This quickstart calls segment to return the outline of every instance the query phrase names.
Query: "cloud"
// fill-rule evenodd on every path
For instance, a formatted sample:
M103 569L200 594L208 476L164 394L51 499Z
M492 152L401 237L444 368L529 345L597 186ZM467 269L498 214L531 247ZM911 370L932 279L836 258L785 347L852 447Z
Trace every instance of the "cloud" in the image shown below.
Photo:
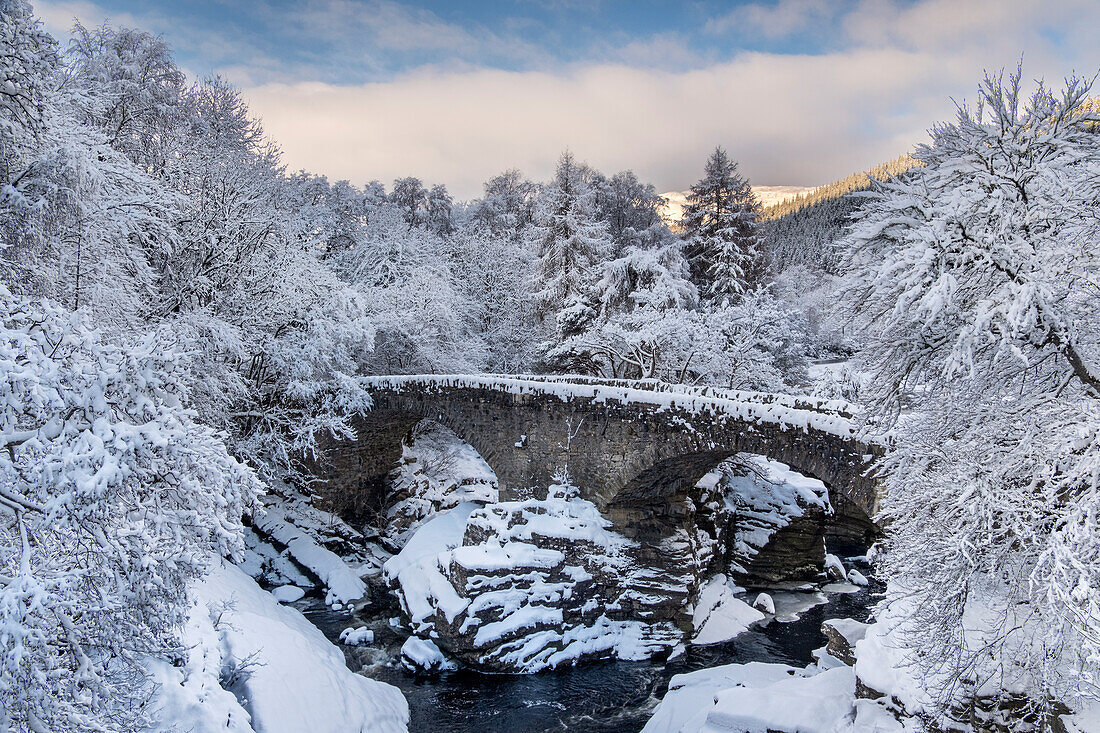
M87 27L97 26L109 20L114 24L132 27L142 27L135 17L127 13L110 14L96 4L82 0L38 1L34 3L35 12L41 19L46 30L59 39L66 39L76 19Z
M943 115L949 105L933 75L942 80L945 69L923 71L931 61L901 51L881 50L819 57L748 54L725 64L680 73L613 65L581 67L569 73L485 71L415 73L390 82L347 87L313 83L268 85L245 90L254 110L263 117L268 132L283 145L288 163L359 183L375 178L385 181L410 174L446 184L461 198L477 195L482 181L507 167L518 167L535 178L547 178L560 151L567 147L594 166L609 171L632 168L663 190L682 188L697 178L706 154L717 144L724 145L758 184L815 184L904 152L933 117ZM901 104L911 111L900 115L894 111Z
M839 3L828 0L780 0L773 4L755 3L739 7L721 16L709 20L706 25L707 32L714 34L737 32L748 34L759 34L769 39L784 38L810 29L834 18L841 7Z
M111 20L164 32L186 61L201 60L200 71L219 70L241 86L290 165L359 183L411 175L446 184L459 198L478 195L481 182L506 168L518 167L535 179L546 179L565 146L603 171L631 168L662 190L682 189L698 178L705 156L714 145L724 145L756 184L815 185L888 159L911 148L934 121L953 116L952 98L972 97L983 70L1014 66L1023 53L1027 76L1057 81L1072 70L1092 75L1096 70L1094 29L1100 26L1100 5L1091 0L865 0L843 5L823 0L782 0L750 4L710 22L641 36L610 30L587 46L580 40L566 50L573 62L561 61L560 38L531 18L507 17L492 26L453 23L437 14L387 0L325 0L282 7L250 0L246 25L208 29L147 11L139 19L116 17ZM87 0L38 0L37 6L51 27L68 28L73 15L95 24L106 15ZM723 32L739 38L787 39L778 44L749 44L756 52L730 50ZM816 53L788 53L805 45Z

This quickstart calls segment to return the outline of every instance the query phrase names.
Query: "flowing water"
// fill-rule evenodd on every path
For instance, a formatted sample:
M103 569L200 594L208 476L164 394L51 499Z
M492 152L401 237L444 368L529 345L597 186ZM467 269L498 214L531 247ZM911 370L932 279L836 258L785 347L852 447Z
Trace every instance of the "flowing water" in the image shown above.
M388 620L397 614L393 600L381 587L372 588L373 603L353 613L328 609L319 598L306 598L294 604L336 644L344 627L367 625L375 631L375 642L364 647L344 647L350 668L399 687L409 702L411 716L410 731L441 733L506 733L563 730L583 732L639 732L662 697L673 675L718 665L756 661L805 666L814 662L811 652L826 643L820 627L823 620L841 617L866 620L881 588L873 581L871 586L852 593L830 593L828 602L803 611L797 621L782 623L775 621L747 632L724 644L690 648L687 653L666 663L613 661L596 662L533 675L486 675L464 670L434 678L415 677L401 668L395 657L407 634L391 627Z

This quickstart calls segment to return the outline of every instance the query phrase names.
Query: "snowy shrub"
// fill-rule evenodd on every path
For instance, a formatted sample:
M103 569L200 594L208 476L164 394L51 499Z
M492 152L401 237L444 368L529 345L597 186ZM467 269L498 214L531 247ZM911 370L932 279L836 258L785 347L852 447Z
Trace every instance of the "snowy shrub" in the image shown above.
M150 690L142 666L146 658L172 658L176 653L175 632L186 614L186 582L202 572L211 553L233 557L242 551L241 515L252 507L260 486L252 471L230 457L219 435L195 422L193 413L182 406L181 358L149 339L128 347L107 344L78 317L49 304L15 297L0 285L0 652L0 725L39 730L132 730L149 723Z

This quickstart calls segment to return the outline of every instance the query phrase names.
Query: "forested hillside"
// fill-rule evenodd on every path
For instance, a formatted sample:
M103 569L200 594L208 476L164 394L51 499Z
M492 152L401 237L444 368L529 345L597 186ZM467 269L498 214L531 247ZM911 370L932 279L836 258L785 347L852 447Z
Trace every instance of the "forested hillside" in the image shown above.
M761 217L776 268L781 271L791 266L808 266L834 275L840 271L842 255L835 245L851 222L852 215L862 206L862 199L851 194L869 189L874 181L887 180L902 174L920 163L907 154L892 161L817 188L807 194L800 194L762 210Z

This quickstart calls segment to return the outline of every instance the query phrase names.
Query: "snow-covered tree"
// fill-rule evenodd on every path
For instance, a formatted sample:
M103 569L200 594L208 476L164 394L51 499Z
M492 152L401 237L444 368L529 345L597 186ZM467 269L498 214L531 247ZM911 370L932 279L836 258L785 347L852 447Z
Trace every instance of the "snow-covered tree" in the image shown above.
M850 235L856 305L873 320L866 360L873 366L874 430L894 429L896 445L884 461L884 515L890 529L889 550L881 567L892 583L888 602L906 604L909 619L897 630L917 674L943 713L972 706L974 694L1022 693L1041 714L1056 700L1071 705L1100 698L1100 536L1096 519L1100 511L1100 317L1096 306L1100 276L1100 142L1096 115L1080 109L1089 85L1073 78L1059 95L1040 85L1029 98L1022 95L1019 70L1006 83L1001 76L985 77L977 108L960 107L956 121L934 126L931 143L919 147L914 155L924 166L875 187Z
M560 157L555 177L540 194L536 207L534 220L528 231L528 240L537 253L535 292L536 306L543 317L553 319L550 347L583 330L592 317L591 288L598 275L598 266L606 258L611 242L606 222L598 220L595 193L586 182L583 167L578 165L571 153L567 152Z
M13 295L0 285L0 727L21 730L147 730L150 723L152 686L142 666L150 657L172 661L180 654L175 635L185 617L187 582L201 573L211 554L234 556L242 552L241 515L251 510L260 485L252 472L230 456L217 433L195 422L195 414L185 408L184 359L150 338L123 347L105 342L76 316L55 306Z
M595 283L592 294L597 310L596 318L586 330L567 339L550 354L552 359L586 366L587 370L616 377L637 378L661 378L682 382L690 365L698 292L688 278L687 264L677 240L662 247L651 249L631 248L620 258L604 263L600 280Z
M55 72L58 62L56 43L44 30L26 0L6 0L0 4L0 253L22 243L28 232L41 217L37 208L48 185L37 164L46 127L47 103L55 84ZM25 273L13 273L10 259L13 253L8 251L0 262L0 274L6 271L12 275L22 277Z
M693 280L706 300L720 305L734 301L737 297L761 284L767 269L763 241L758 224L759 206L748 182L739 174L736 163L719 146L706 161L704 177L691 188L681 223Z
M450 235L454 228L454 218L453 213L454 201L443 184L437 184L432 186L428 193L425 215L425 222L429 229L443 237Z
M471 206L471 218L497 236L517 237L520 233L533 219L536 194L536 187L517 170L512 169L492 178L484 184L484 196Z
M472 326L487 350L484 368L494 372L522 372L531 370L536 354L540 331L531 294L534 257L525 241L514 235L509 236L506 228L497 230L476 218L459 230L450 241L451 265L457 286L463 291L469 303Z
M406 223L410 226L416 226L422 224L426 221L429 202L429 192L420 179L413 176L394 180L392 192L388 196L389 202L400 209L403 213Z
M670 236L661 213L667 201L657 194L653 185L640 182L632 171L623 171L606 180L600 175L596 183L599 217L607 223L614 245L612 255L616 257L621 256L629 246L652 246L661 244Z
M68 52L67 74L75 88L74 106L78 109L82 121L102 132L108 145L122 153L148 173L156 175L163 172L176 146L176 134L185 111L186 83L185 76L172 59L170 51L163 39L140 30L103 26L90 30L78 23L74 26L74 37Z

